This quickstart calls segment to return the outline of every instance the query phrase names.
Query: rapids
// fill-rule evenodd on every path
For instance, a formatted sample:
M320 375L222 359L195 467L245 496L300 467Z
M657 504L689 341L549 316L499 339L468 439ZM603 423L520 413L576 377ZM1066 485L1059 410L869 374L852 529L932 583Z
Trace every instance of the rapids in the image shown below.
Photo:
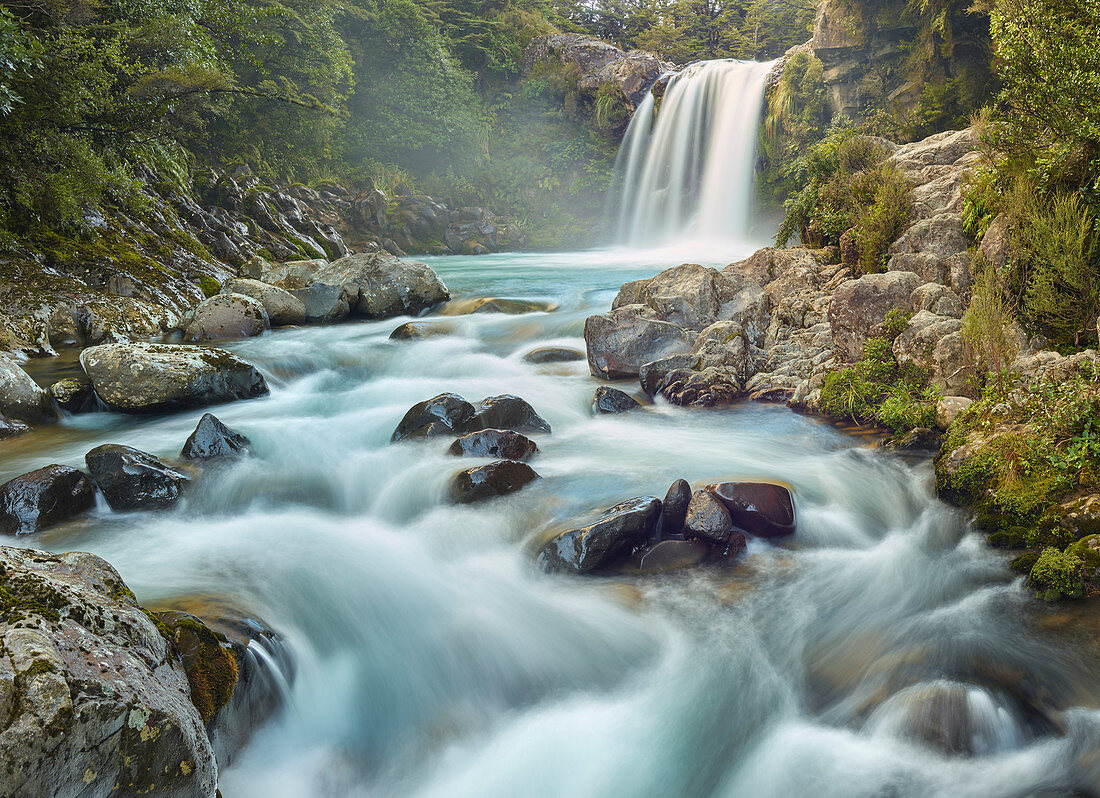
M272 395L212 409L221 419L253 440L251 457L207 472L180 505L164 513L116 514L101 506L90 518L33 540L39 547L89 550L111 561L143 602L159 607L196 594L222 597L250 609L288 637L300 661L289 704L221 774L226 798L690 796L883 798L1048 796L1100 791L1100 684L1095 613L1073 619L1034 600L960 515L935 499L930 466L871 451L866 440L779 407L747 404L709 412L659 406L622 416L594 417L589 410L596 383L583 362L534 367L521 356L543 344L581 347L584 316L606 310L619 285L670 265L644 257L582 253L431 259L455 297L496 296L554 302L553 313L448 317L451 335L393 343L386 336L405 319L282 331L227 346L263 370ZM755 541L732 569L699 569L659 576L585 579L543 574L532 561L538 542L582 512L645 493L661 495L677 476L695 483L758 476L787 481L796 492L799 532L779 546ZM554 426L530 464L545 478L512 496L471 507L444 503L446 480L460 467L444 440L388 445L390 433L409 406L444 390L475 400L507 391L524 397ZM105 413L76 416L6 443L0 479L52 462L81 466L84 452L105 441L130 444L162 456L175 456L203 410L162 417L136 417ZM924 732L947 729L965 753L947 754Z

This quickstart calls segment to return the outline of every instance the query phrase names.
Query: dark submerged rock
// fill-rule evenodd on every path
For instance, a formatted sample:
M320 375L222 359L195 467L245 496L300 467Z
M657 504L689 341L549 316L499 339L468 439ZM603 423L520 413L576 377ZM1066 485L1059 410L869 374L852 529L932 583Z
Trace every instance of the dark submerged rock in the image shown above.
M664 540L641 552L638 558L637 567L643 572L654 573L691 567L701 564L709 555L711 547L699 540Z
M731 483L709 484L705 489L721 500L730 514L734 526L752 535L760 537L777 537L792 534L795 530L795 517L793 500L790 492L785 486L768 483Z
M692 492L689 484L686 480L678 479L670 486L662 503L662 511L659 528L659 536L663 539L673 538L682 535Z
M250 444L249 438L232 430L212 414L206 413L202 417L195 429L187 439L181 452L181 456L188 459L205 459L239 455L245 452Z
M92 477L112 508L116 510L156 509L172 506L179 500L184 484L189 480L184 474L172 468L154 456L131 447L106 443L86 453L85 460Z
M596 389L593 404L594 411L599 414L616 414L625 412L641 407L640 403L628 394L618 389L602 386Z
M446 335L449 330L441 325L424 322L407 322L394 329L389 336L389 340L418 340Z
M709 367L699 371L684 369L677 369L667 373L658 386L658 392L672 404L679 406L702 407L712 407L730 404L741 398L742 386L734 375L724 368Z
M476 416L470 429L505 429L523 433L551 433L551 426L539 416L532 406L520 397L508 394L486 398L477 404Z
M693 494L689 503L683 529L685 537L697 538L710 543L723 545L728 542L732 529L732 522L730 514L723 503L712 494L704 490L699 490Z
M465 504L514 493L540 477L533 469L524 463L508 460L501 460L489 464L464 470L455 475L451 482L449 494L452 501L456 503Z
M523 357L524 361L535 364L543 364L580 361L585 359L585 353L575 349L552 347L540 347L529 352Z
M537 446L534 441L519 433L509 430L487 429L470 433L459 438L449 447L449 454L460 456L487 457L519 461L526 461L537 452Z
M540 554L540 561L545 570L585 573L612 566L630 553L631 549L651 536L657 522L661 506L658 498L647 496L625 501L609 509L598 521L583 527L563 532L547 543Z
M411 437L430 436L450 434L462 434L470 430L476 412L473 406L460 396L450 393L444 393L411 407L402 419L391 438L391 442L397 442Z
M33 533L67 520L91 508L95 502L95 486L84 473L66 466L54 464L16 477L0 486L0 532L19 535Z

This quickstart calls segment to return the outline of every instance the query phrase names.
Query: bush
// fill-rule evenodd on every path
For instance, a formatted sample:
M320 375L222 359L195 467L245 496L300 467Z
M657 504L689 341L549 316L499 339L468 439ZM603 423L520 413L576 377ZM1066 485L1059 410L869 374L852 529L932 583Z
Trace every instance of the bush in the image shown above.
M975 262L978 272L972 288L971 299L962 319L961 333L964 344L966 358L973 372L975 382L984 383L989 374L1004 371L1018 353L1008 334L1008 326L1012 323L1013 315L996 271L987 263L978 258Z
M776 244L783 247L796 232L807 246L839 245L841 237L850 231L858 250L860 271L876 272L884 270L887 250L904 230L912 211L908 182L898 169L887 162L885 150L873 139L857 134L852 127L834 126L827 137L812 147L796 164L796 179L801 189L785 203L786 217L776 236Z

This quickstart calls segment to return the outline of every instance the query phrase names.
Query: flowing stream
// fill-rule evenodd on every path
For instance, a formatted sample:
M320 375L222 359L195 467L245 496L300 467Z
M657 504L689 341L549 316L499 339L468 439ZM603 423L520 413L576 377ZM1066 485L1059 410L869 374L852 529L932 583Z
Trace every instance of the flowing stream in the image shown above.
M447 316L448 336L394 343L386 336L405 319L281 331L228 346L261 368L273 389L269 397L213 408L218 417L254 441L249 458L203 472L183 503L166 512L118 514L100 506L91 517L32 541L46 548L90 550L114 564L142 601L159 607L194 596L215 596L255 613L288 637L300 663L287 707L221 775L226 798L690 796L883 798L1068 796L1100 793L1099 620L1090 605L1044 607L1031 596L958 514L935 499L930 466L872 451L865 440L776 406L745 404L723 410L693 411L660 405L620 416L594 417L589 409L596 383L583 362L534 366L521 356L542 345L581 347L584 316L606 310L619 285L669 265L640 256L583 253L432 259L455 297L496 296L553 302L553 312ZM540 541L578 516L636 495L662 493L679 476L694 483L757 477L785 480L796 492L798 534L778 545L753 540L739 563L660 575L586 579L544 574L532 560ZM524 396L554 427L531 464L544 478L512 496L467 507L445 503L446 484L456 469L474 464L446 455L449 439L389 445L389 436L408 406L444 390L475 400L505 392ZM199 410L163 417L85 414L5 443L0 479L52 462L81 465L84 452L105 441L132 445L164 457L174 457L201 414Z

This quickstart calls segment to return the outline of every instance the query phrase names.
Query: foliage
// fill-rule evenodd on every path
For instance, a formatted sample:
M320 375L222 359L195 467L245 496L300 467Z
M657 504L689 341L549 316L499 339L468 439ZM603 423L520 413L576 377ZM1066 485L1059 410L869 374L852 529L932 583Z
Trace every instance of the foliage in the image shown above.
M907 318L894 312L887 320L886 329L890 338L872 338L865 341L863 357L851 367L831 372L826 375L819 400L820 407L825 414L836 419L883 426L898 434L920 427L934 426L937 392L927 386L927 374L908 365L899 365L893 355L891 340L904 328Z
M977 380L983 383L987 375L999 373L1006 369L1017 354L1015 346L1007 332L1013 318L1012 309L1005 297L1004 289L996 272L989 264L977 259L975 263L977 274L972 288L971 299L962 319L961 333L967 359Z
M1044 597L1053 600L1064 596L1078 598L1084 594L1085 563L1081 558L1067 551L1064 552L1052 547L1047 547L1041 552L1030 573L1030 581L1034 587L1044 592Z
M793 173L800 190L785 203L786 217L776 236L777 246L783 246L797 231L804 243L811 246L840 245L842 236L849 233L858 251L860 268L865 272L883 271L887 250L905 228L912 210L908 182L897 168L887 163L885 150L879 143L858 133L849 125L838 124L832 127L824 139L811 147L796 163Z

